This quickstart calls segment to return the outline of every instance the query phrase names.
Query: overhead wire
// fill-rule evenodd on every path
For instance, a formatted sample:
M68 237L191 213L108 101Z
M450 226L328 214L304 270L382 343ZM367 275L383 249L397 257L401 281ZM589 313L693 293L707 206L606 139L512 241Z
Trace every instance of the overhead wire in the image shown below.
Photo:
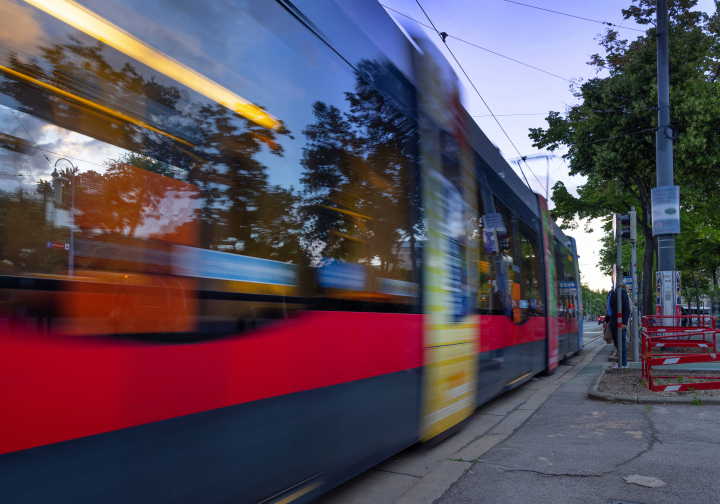
M33 143L35 144L35 147L39 148L37 143L24 125L20 120L13 109L9 109L11 113L15 118L25 132ZM43 151L43 149L40 149L41 152L43 156L51 166L53 166L51 162L47 156Z
M491 114L502 131L519 156L523 157L514 143L488 105L477 88L474 83L449 47L445 39L437 29L431 19L418 0L415 0L432 26L432 28L440 37L449 52L469 82L480 98L483 103ZM525 160L524 158L523 161L529 170L540 185L541 188L546 189L540 181ZM530 187L529 182L519 162L518 163L519 167L529 189Z
M528 113L506 114L495 114L496 117L500 117L523 116L529 116L546 115L550 112L545 112L541 113ZM479 118L488 117L492 117L492 115L488 114L484 115L473 115L470 117Z
M652 131L656 131L660 128L656 127L651 127L653 128L648 128L634 132L614 136L596 140L592 141L573 144L566 145L568 147L572 147L585 145L597 143L611 140L625 137L642 133Z
M479 45L449 34L445 32L440 32L433 26L428 25L404 13L384 4L380 4L385 8L398 14L418 24L434 31L440 36L444 44L446 38L451 38L467 44L508 60L563 80L571 84L575 84L576 80L569 79L526 63L486 48ZM611 97L627 102L633 102L630 99L613 95L585 82L584 86Z
M452 38L503 58L533 69L571 83L573 82L572 80L534 66L515 59L492 50L486 48L479 45L449 34L435 30L443 39L442 33L447 38ZM409 19L429 29L434 29L434 27L428 25L386 5L381 4L383 7Z
M601 24L609 26L612 26L623 29L636 31L644 33L646 30L620 26L606 21L601 21L583 17L549 9L544 8L522 3L512 0L504 0L507 2L552 13L565 16Z
M626 110L619 109L597 110L592 110L592 112L600 114L605 113L635 113L652 110L657 111L658 107L646 107L639 109L630 111ZM504 114L495 114L496 117L526 116L548 115L551 112L544 112L540 113L526 113ZM490 117L492 116L488 114L483 115L471 115L471 117L477 118ZM566 115L570 112L559 112L559 114Z

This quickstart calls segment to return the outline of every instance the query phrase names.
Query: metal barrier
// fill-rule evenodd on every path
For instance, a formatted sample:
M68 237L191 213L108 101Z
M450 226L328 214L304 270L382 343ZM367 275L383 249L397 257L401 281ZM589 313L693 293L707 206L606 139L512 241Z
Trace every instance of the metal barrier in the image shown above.
M683 383L682 375L653 375L653 367L680 364L690 364L708 362L720 362L720 355L717 348L717 337L720 331L716 331L714 317L693 315L668 316L642 316L642 378L650 391L686 391L720 389L720 376L694 376L692 383ZM653 350L668 348L698 348L702 352L693 354L665 352L653 354ZM678 380L677 384L656 384L655 379Z

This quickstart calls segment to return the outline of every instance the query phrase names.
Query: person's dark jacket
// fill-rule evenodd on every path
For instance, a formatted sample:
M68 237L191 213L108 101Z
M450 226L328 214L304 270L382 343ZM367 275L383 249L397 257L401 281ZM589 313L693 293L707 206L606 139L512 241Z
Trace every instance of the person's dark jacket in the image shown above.
M622 287L621 291L622 301L622 320L623 326L627 325L630 315L630 306L629 297L626 290ZM612 315L605 317L605 321L609 321L613 327L617 327L617 297L616 290L613 290L610 294L610 304Z

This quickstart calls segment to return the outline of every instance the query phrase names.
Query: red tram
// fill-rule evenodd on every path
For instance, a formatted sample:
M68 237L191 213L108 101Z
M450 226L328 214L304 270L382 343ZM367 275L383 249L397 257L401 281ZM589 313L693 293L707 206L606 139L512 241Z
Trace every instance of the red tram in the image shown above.
M526 188L460 104L457 78L433 45L419 37L410 41L377 4L348 0L204 3L133 0L0 0L5 26L16 26L17 34L0 39L0 469L0 494L5 502L306 502L406 447L454 428L482 403L547 370L581 348L581 305L576 245L551 220L546 201Z

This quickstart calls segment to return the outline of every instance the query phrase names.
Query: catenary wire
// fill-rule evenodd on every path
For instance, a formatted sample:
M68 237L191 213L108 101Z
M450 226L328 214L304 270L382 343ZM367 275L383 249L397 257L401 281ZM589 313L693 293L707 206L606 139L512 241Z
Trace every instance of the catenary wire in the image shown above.
M522 3L512 0L505 0L506 2L515 4L544 11L587 21L601 24L609 26L614 26L618 28L635 31L641 32L645 33L645 30L627 27L623 27L609 22L596 20L575 15L565 13L544 8L526 4Z
M420 25L433 30L440 36L445 44L445 38L452 38L475 47L486 51L503 58L517 63L527 67L555 77L570 83L575 84L575 80L566 78L553 73L496 52L454 36L450 35L445 32L440 32L433 26L428 25L410 16L388 6L384 4L380 4L385 8L407 18ZM606 95L623 101L630 102L633 100L613 95L587 83L585 85L596 91Z
M416 0L418 5L432 26L432 27L441 39L461 70L488 110L493 116L496 122L519 156L521 155L518 149L499 121L494 115L492 111L467 73L445 41L445 37L442 36L418 0ZM541 188L546 189L540 181L525 160L523 158L523 161L529 170L540 185ZM519 162L518 165L529 189L531 187Z
M572 80L534 66L515 59L473 43L452 35L446 34L447 38L452 38L485 51L533 69L555 77L568 82L573 82ZM384 4L380 4L385 8L394 12L430 29L434 29L434 27L428 25ZM435 31L440 35L441 32Z
M9 109L14 117L31 140L35 145L39 150L39 148L37 143L29 132L20 120L13 109ZM51 162L47 156L43 151L43 149L40 149L41 152L43 156L51 166L53 166Z
M550 113L548 112L544 112L542 113L528 113L506 114L495 114L495 117L501 117L522 116L528 116L547 115ZM470 116L475 118L492 117L491 113L485 115L476 115Z
M593 110L592 112L600 114L603 113L635 113L639 112L652 110L656 111L659 109L656 107L646 107L636 110L632 111L628 111L620 109L598 110ZM548 115L551 112L545 112L541 113L526 113L504 114L495 114L496 117L526 116ZM470 117L478 118L489 117L493 117L489 114L484 115L473 115ZM568 112L559 112L563 115L568 115Z
M652 131L656 131L660 128L656 127L648 128L634 132L614 136L587 142L572 144L567 145L567 147L572 147L585 145L597 143L611 140L625 137L642 133Z

